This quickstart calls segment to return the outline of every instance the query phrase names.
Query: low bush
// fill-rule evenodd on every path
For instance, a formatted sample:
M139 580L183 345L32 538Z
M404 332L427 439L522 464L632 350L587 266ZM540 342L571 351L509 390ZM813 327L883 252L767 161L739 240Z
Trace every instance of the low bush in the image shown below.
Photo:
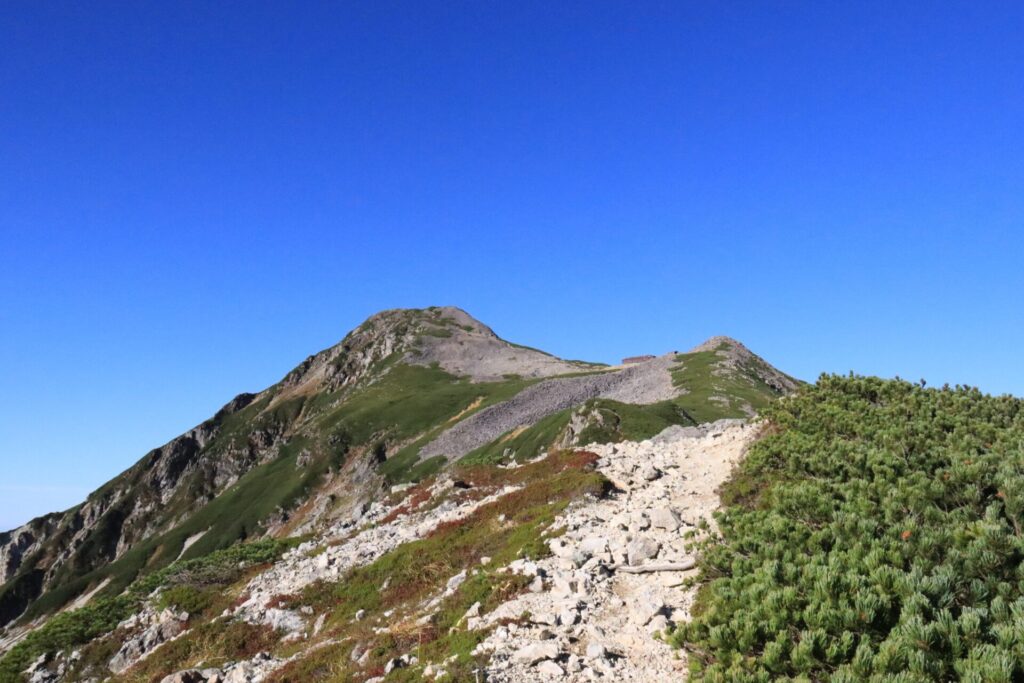
M688 651L694 681L899 681L908 683L945 680L991 683L1024 681L1024 402L1010 397L989 397L972 388L925 389L922 385L871 378L823 376L817 384L764 410L772 432L755 445L722 494L729 504L717 517L721 537L705 543L700 566L701 587L693 621L679 628L670 640Z

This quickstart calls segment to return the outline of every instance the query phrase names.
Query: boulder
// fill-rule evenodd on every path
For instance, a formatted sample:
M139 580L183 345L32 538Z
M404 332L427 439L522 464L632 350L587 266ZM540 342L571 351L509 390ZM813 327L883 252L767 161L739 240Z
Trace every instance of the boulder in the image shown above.
M532 665L545 660L555 659L559 653L559 648L553 641L532 643L516 651L512 656L514 660Z
M463 570L447 581L445 593L449 595L454 593L461 585L466 580L467 574L466 570Z
M640 469L639 476L644 480L649 482L657 480L662 476L662 472L657 468L649 464L644 466Z
M681 521L679 515L669 507L661 507L651 510L648 514L652 526L657 529L664 529L670 531L675 531L681 527Z
M584 553L588 556L594 556L608 551L608 539L602 536L587 536L579 545L579 551Z
M560 677L565 675L565 672L559 664L550 660L546 660L537 665L538 672L550 677Z
M670 623L667 617L663 614L656 614L647 625L648 632L653 635L661 633L670 627Z
M207 679L199 670L191 669L174 673L164 677L160 683L204 683Z
M645 536L640 536L628 544L627 549L627 560L629 565L635 566L640 564L649 559L656 557L661 547L660 543L649 537Z

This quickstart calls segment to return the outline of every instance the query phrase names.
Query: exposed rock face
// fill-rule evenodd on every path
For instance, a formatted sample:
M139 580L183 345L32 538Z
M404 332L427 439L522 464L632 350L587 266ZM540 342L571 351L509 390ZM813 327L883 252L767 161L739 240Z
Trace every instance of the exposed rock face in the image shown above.
M38 541L31 525L25 525L6 533L0 534L0 583L5 582L11 578L19 568L25 555L31 553Z
M127 632L135 633L126 638L119 650L110 661L108 666L111 672L117 674L121 673L159 646L183 632L187 627L188 613L176 613L169 610L164 610L158 613L150 608L130 618L119 626Z
M41 593L67 563L72 562L81 574L116 559L138 542L174 523L174 519L163 516L166 506L177 498L186 499L185 510L200 502L193 487L183 488L182 483L205 466L209 469L207 489L217 492L260 460L260 454L272 448L280 435L265 435L262 444L258 438L226 457L210 459L204 449L216 436L224 419L252 401L251 395L242 395L233 400L212 419L152 451L127 471L94 493L82 504L66 512L39 518L12 532L0 535L0 563L5 581L18 582L21 590L0 592L0 625L5 624L22 612L32 600Z
M434 364L453 375L479 381L498 381L511 374L526 377L546 377L592 369L595 365L563 360L540 351L511 344L501 339L488 327L458 308L449 306L417 310L395 309L374 314L337 345L308 358L282 381L288 389L314 391L325 387L332 390L353 385L366 378L377 364L397 354L407 363L426 366Z
M508 375L517 375L528 378L546 377L594 369L594 364L567 361L537 350L511 344L499 338L490 328L476 320L460 309L453 307L436 308L438 320L445 321L440 333L448 336L423 335L419 341L420 351L409 355L410 362L426 365L436 362L445 370L456 376L469 376L475 381L497 381Z
M475 381L495 381L507 375L542 377L593 369L592 365L567 361L500 340L489 328L453 306L419 310L389 310L374 315L336 345L307 358L274 387L258 394L244 393L231 400L213 418L146 455L137 464L93 494L83 504L67 512L41 518L11 532L0 535L0 583L17 582L17 590L0 591L0 627L8 622L49 586L62 567L71 562L80 575L119 558L138 543L173 526L231 485L249 470L272 457L301 425L301 413L280 418L272 411L291 400L328 393L343 392L374 380L390 358L425 367L434 364L456 376L467 376ZM261 401L241 438L212 454L210 448L233 416ZM255 419L270 412L275 419Z

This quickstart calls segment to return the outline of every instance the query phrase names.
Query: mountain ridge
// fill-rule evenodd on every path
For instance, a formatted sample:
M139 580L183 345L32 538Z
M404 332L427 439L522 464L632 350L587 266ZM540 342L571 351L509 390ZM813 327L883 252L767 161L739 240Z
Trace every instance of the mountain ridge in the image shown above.
M391 484L418 480L464 456L483 461L532 457L546 448L571 445L590 439L612 441L678 424L685 425L752 414L766 401L795 389L797 383L752 354L737 341L717 336L688 354L668 354L626 369L564 359L506 341L464 311L454 307L393 309L374 314L334 345L307 357L275 384L259 392L238 394L207 420L152 451L67 511L44 515L0 536L0 625L40 617L97 588L115 595L137 579L179 557L199 557L244 538L310 531L329 520L357 514ZM631 395L591 389L554 402L549 408L508 416L516 400L536 406L545 386L575 387L617 383L646 373L657 378L655 390L637 390ZM456 449L437 445L442 436L489 415L501 415L505 421Z

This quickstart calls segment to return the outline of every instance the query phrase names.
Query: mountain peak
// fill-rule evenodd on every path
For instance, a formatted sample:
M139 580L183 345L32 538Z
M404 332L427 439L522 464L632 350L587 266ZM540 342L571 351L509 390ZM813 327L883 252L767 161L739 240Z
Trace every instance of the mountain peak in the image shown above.
M356 329L358 330L383 324L403 323L413 325L431 325L439 327L458 326L467 331L471 330L494 334L489 328L464 310L455 306L432 306L424 308L396 308L383 310L370 316Z
M43 517L0 537L0 652L3 656L3 625L20 618L25 624L89 589L116 596L140 574L161 569L177 558L197 558L254 535L304 533L359 515L393 483L421 479L464 457L486 462L531 458L549 449L652 436L671 424L683 426L750 415L797 385L730 337L713 337L694 349L702 355L668 353L616 368L566 359L504 340L460 307L384 310L369 317L336 344L306 358L279 382L257 393L240 394L208 420L150 452L68 512Z
M437 367L457 377L465 377L476 382L504 380L513 375L525 378L540 378L595 369L599 364L564 360L542 351L503 340L490 328L460 308L451 305L422 308L396 308L374 313L337 344L308 358L284 379L288 387L309 387L324 384L333 389L357 384L367 377L374 377L396 360L412 365Z
M799 384L796 380L775 368L736 339L726 336L719 335L710 338L690 350L687 354L712 353L717 357L715 374L720 377L731 375L735 377L745 376L747 381L753 380L769 387L779 396L796 390Z
M717 335L709 338L700 344L692 348L688 353L696 353L701 352L725 350L730 348L740 352L744 352L753 355L742 343L732 337L721 335Z

